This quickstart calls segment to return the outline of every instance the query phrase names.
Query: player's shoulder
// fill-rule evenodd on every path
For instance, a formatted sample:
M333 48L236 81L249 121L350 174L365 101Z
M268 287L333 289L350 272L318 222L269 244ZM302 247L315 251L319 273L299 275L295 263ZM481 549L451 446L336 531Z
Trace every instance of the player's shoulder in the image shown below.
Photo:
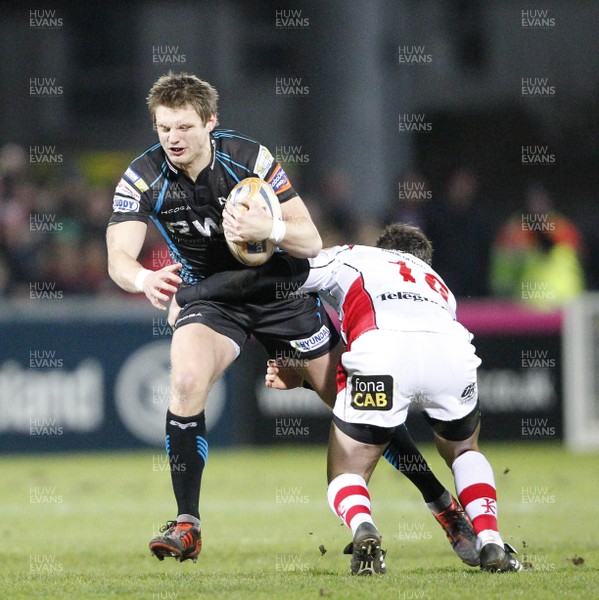
M348 257L358 260L361 260L374 263L377 262L402 262L409 266L409 267L432 272L432 268L424 261L412 254L398 249L382 248L374 246L364 245L352 245L348 246Z
M211 132L215 145L216 160L225 166L227 171L233 170L240 178L256 175L269 182L277 194L291 187L286 175L267 147L249 136L235 130L223 130L219 129ZM289 192L286 196L278 196L282 203L294 195Z
M369 252L383 257L395 257L398 259L405 260L419 264L425 265L425 263L421 260L412 254L408 252L402 250L390 248L382 248L374 246L362 246L365 252Z
M346 244L344 245L328 246L324 248L319 253L324 256L337 256L342 253L350 252L355 246L352 244Z
M380 257L386 251L380 248L362 244L347 244L347 245L336 247L339 249L337 253L343 253L349 257ZM396 254L395 250L390 253Z
M229 149L250 148L254 149L260 145L258 141L247 135L236 130L228 129L215 129L211 134L217 146L225 150Z
M163 171L166 162L164 151L159 143L157 143L147 149L141 154L131 161L124 174L124 178L127 180L142 192L146 191Z
M330 265L337 261L341 255L343 255L352 249L352 245L340 245L336 246L332 246L323 248L316 257L308 259L312 268L322 268Z

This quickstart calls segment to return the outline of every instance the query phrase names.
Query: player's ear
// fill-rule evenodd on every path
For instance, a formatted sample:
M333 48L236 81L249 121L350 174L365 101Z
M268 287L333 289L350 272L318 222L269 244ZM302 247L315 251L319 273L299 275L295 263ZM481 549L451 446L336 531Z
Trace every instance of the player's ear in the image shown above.
M208 121L206 125L209 132L212 132L213 130L216 126L218 122L216 114L213 114Z

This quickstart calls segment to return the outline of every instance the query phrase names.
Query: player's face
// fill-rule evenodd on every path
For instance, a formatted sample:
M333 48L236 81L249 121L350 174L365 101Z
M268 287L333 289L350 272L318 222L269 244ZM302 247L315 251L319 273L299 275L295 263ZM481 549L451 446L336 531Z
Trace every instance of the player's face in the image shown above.
M155 113L155 119L159 140L170 161L178 167L189 173L196 175L199 166L204 167L210 159L211 153L210 139L209 135L216 124L216 115L204 123L192 106L179 109L168 108L164 106L157 106Z

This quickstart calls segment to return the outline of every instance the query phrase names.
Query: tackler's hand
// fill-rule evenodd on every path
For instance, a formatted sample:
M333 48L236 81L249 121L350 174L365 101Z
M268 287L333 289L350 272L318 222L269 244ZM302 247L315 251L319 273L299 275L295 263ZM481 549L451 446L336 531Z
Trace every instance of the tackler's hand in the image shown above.
M267 368L265 376L265 386L273 389L286 390L301 387L303 382L303 377L293 369L288 367L278 367L276 359L269 359L267 362Z

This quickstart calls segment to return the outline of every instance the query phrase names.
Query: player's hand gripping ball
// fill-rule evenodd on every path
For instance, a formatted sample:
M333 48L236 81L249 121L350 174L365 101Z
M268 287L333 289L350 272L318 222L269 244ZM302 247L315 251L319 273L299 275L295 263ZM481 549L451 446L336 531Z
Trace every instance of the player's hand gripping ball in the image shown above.
M241 201L247 199L257 200L262 204L262 208L275 219L282 219L282 213L279 201L274 191L269 184L257 177L250 177L239 182L230 192L227 201L242 210L248 209ZM268 239L256 242L233 242L225 237L228 247L235 258L240 262L248 266L258 266L266 262L276 250L276 244Z

